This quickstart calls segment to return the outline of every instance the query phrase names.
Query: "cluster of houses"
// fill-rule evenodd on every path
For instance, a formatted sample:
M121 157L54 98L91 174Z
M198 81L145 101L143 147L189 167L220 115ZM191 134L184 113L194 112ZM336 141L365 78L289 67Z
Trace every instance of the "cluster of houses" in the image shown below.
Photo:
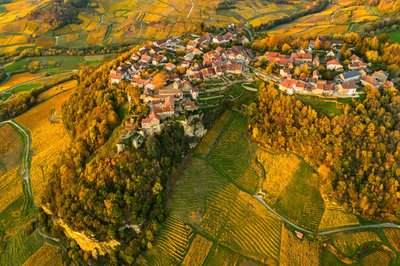
M140 99L143 103L147 104L151 113L140 121L141 130L129 130L129 125L126 125L127 133L119 137L123 141L129 136L135 136L133 146L140 146L145 136L160 132L163 127L163 121L179 115L185 111L191 113L198 109L196 102L199 96L199 84L205 80L217 78L222 76L241 75L246 70L245 66L254 56L251 50L243 46L250 41L245 37L239 34L235 28L231 27L226 33L214 36L208 32L201 36L190 35L191 38L172 37L154 42L141 48L126 61L122 65L114 67L110 72L110 84L117 84L121 82L129 82L135 88L140 88L142 92ZM160 88L156 88L152 75L143 75L144 70L151 68L166 71L166 84ZM129 90L127 90L128 100L132 101ZM123 146L119 145L118 151L123 150ZM194 134L192 129L187 129Z
M334 40L330 41L330 50L325 52L323 60L317 55L313 56L313 51L316 41L321 41L322 43L327 40L320 38L309 41L309 47L307 50L301 49L290 55L285 55L278 52L267 52L262 56L270 62L274 62L279 68L280 89L290 94L297 93L326 96L353 97L362 86L370 86L377 89L382 86L393 86L392 82L388 80L388 73L381 70L370 73L368 67L368 63L362 62L364 61L354 54L349 58L350 62L345 70L344 64L340 63L338 54L336 49L343 45L343 40ZM338 73L332 82L321 78L318 68L321 65L325 65L326 70L334 71ZM297 79L293 78L294 72L296 66L313 70L310 75L300 75Z

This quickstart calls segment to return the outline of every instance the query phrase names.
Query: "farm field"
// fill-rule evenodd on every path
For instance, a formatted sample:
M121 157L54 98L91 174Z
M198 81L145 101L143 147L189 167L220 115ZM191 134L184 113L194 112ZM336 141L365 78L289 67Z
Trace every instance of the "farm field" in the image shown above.
M236 2L232 5L224 6L223 1L202 1L196 0L184 2L175 0L162 1L158 0L151 2L141 0L133 2L128 0L111 1L93 0L90 8L83 8L79 10L78 18L83 22L79 24L72 24L53 30L49 25L35 21L29 21L26 16L38 6L45 6L48 0L40 0L33 2L27 2L15 0L11 0L9 4L3 4L0 17L0 29L2 44L0 48L0 52L13 52L20 49L57 46L64 47L81 47L91 45L130 43L165 38L172 35L180 35L186 32L195 32L201 22L211 25L221 26L232 22L239 25L256 26L276 18L290 15L306 7L312 1L304 0L288 4L278 4L257 0L248 0Z
M343 109L342 104L337 101L333 99L320 98L313 96L304 95L296 94L296 97L302 101L305 104L310 106L318 112L321 113L330 118L339 115L343 113Z
M70 89L53 97L46 101L39 104L25 113L16 118L15 120L29 130L31 135L32 141L31 149L33 150L33 154L31 164L31 178L32 190L35 200L39 199L44 183L44 176L51 168L52 163L57 157L57 156L68 143L69 137L61 121L61 109L62 105L75 90ZM77 81L72 81L68 86L72 85ZM44 97L48 97L47 93Z
M60 56L52 56L34 57L24 58L19 60L4 67L4 69L7 73L24 72L29 71L29 65L36 62L41 66L36 78L40 77L41 73L51 73L55 74L70 71L76 69L78 69L80 64L84 63L88 63L90 65L98 64L105 60L110 59L114 56L112 55L79 56L73 56L64 55ZM27 75L29 78L30 74L26 74L24 73L19 76Z
M265 200L282 215L297 224L315 231L357 224L359 220L353 215L348 213L331 201L320 191L318 174L299 157L293 154L275 154L259 149L250 142L244 117L236 111L226 111L204 138L182 174L172 192L167 208L167 220L155 239L151 249L140 258L139 263L145 265L164 265L168 264L197 265L320 265L342 265L339 258L328 250L324 250L324 244L331 243L345 258L357 255L353 260L358 265L366 265L369 260L375 261L380 258L391 263L392 258L382 251L377 253L372 249L364 246L368 243L383 244L381 236L373 231L345 232L319 237L312 234L305 234L302 240L298 238L295 231L270 212L253 197L259 187L266 194ZM389 241L397 241L400 230L396 230L388 237ZM324 264L326 261L335 264Z
M33 224L34 216L34 211L29 209L26 199L27 195L23 188L20 165L23 147L19 133L7 123L0 127L1 180L2 186L0 190L1 203L0 216L0 226L3 251L0 255L0 265L22 265L25 261L29 265L60 265L61 257L57 250L51 246L42 246L46 241L37 232ZM77 83L75 80L58 85L59 90L61 85L64 91L60 91L53 87L39 98L42 102L14 120L30 132L32 157L30 161L30 181L35 200L39 199L44 183L43 177L50 169L52 160L56 159L58 154L68 142L69 138L61 122L61 107L63 103L73 92ZM6 175L2 172L6 169Z
M278 35L310 36L321 35L326 35L346 32L359 24L365 23L367 21L373 21L385 16L373 9L363 5L357 5L353 2L338 0L339 1L334 1L324 10L318 13L305 16L286 24L280 25L272 29L267 31L269 34Z
M24 266L57 266L62 265L62 259L58 250L54 247L48 244L44 244L41 248L34 253L31 257L22 264Z

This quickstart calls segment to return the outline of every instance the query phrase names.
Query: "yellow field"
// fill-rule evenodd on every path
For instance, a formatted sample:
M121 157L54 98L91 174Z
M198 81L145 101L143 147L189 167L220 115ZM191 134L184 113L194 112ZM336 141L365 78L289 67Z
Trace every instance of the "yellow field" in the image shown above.
M37 201L44 187L46 173L50 171L52 164L57 158L58 154L64 149L69 142L69 137L62 123L52 123L50 119L59 117L61 114L61 106L68 98L72 94L74 90L69 90L52 98L49 100L36 106L15 119L29 130L32 138L32 144L31 148L33 151L31 166L31 180L33 193Z
M0 127L0 185L0 212L1 212L17 199L23 195L22 187L22 179L19 175L19 167L21 158L23 151L23 146L19 135L10 125L6 124Z
M392 229L384 229L384 232L390 244L398 251L400 251L400 230Z
M220 132L230 118L231 112L227 110L223 114L215 124L207 133L203 138L203 139L200 144L196 147L196 151L195 151L197 154L204 155L208 154L209 150L216 139L220 133Z
M265 198L269 204L274 205L278 199L279 196L291 180L296 171L299 169L300 159L296 155L292 154L273 155L265 151L260 150L257 152L258 160L263 166L266 171L266 177L262 185L263 192L267 193L266 194Z
M311 242L305 239L299 240L294 234L283 225L282 226L282 234L280 252L280 265L284 265L287 266L291 265L295 266L302 265L320 265L320 245L319 241Z
M38 250L27 260L24 262L23 266L58 266L62 265L62 258L60 252L54 247L48 244L45 244Z
M375 252L366 256L361 259L362 263L362 265L367 266L378 266L376 265L382 266L386 266L390 265L390 257L386 252L379 250Z
M44 74L42 73L33 74L29 73L21 73L19 74L15 74L11 75L10 79L5 82L4 84L0 85L0 92L28 81L39 78L44 76Z
M276 265L279 259L279 249L281 233L281 222L266 211L264 206L259 203L256 199L246 193L240 191L232 208L228 214L226 222L220 224L226 228L220 238L220 243L239 254L268 265ZM219 201L213 201L214 217L217 217L217 212L224 204L229 204L229 198L232 193L220 195Z
M359 249L364 243L373 242L381 242L381 240L377 234L373 232L354 232L356 233L346 234L341 234L337 236L333 239L333 244L337 249L340 252L346 256L350 257L354 255L358 248Z
M62 83L53 87L42 93L38 96L38 101L40 102L45 101L54 96L69 90L77 87L78 83L76 80L72 80L64 83Z
M213 244L212 242L208 240L204 237L200 235L196 235L190 246L189 250L186 255L182 263L184 265L192 266L197 265L202 265L206 258Z

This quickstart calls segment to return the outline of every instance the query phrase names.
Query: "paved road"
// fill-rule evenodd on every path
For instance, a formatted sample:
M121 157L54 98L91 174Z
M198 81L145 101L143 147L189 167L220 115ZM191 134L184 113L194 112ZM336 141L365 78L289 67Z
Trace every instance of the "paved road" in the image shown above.
M272 213L281 220L288 224L296 229L305 233L314 234L320 236L343 232L358 230L370 229L377 228L389 228L400 229L400 225L399 225L392 223L385 223L366 225L362 225L348 226L334 229L330 230L318 231L312 231L301 227L288 220L273 209L267 204L266 204L261 195L256 195L252 197L256 198L259 201Z
M26 190L28 195L31 199L32 202L34 202L30 184L30 168L29 159L31 148L31 141L28 132L17 123L11 120L7 120L9 121L0 122L0 127L4 124L11 124L18 132L24 136L25 143L24 144L24 156L22 162L24 171L23 178L26 184ZM39 234L40 235L44 238L52 240L57 242L61 241L57 238L54 238L47 235L41 232L39 228L37 227L36 231L37 230Z

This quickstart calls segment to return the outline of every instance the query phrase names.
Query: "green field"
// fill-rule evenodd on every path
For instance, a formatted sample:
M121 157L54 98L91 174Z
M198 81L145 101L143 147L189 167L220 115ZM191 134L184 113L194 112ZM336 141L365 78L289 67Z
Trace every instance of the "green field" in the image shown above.
M339 115L343 113L343 109L340 104L338 104L335 100L331 100L317 97L313 96L303 95L296 94L296 97L302 101L305 104L310 106L318 112L319 112L331 118L335 116ZM349 102L347 98L345 102Z
M39 71L42 72L60 73L73 70L79 68L79 65L86 62L89 65L96 65L105 60L112 59L113 55L100 55L95 56L52 56L36 57L24 58L6 66L4 69L7 73L15 73L24 72L28 71L28 67L30 63L36 61L43 65Z

